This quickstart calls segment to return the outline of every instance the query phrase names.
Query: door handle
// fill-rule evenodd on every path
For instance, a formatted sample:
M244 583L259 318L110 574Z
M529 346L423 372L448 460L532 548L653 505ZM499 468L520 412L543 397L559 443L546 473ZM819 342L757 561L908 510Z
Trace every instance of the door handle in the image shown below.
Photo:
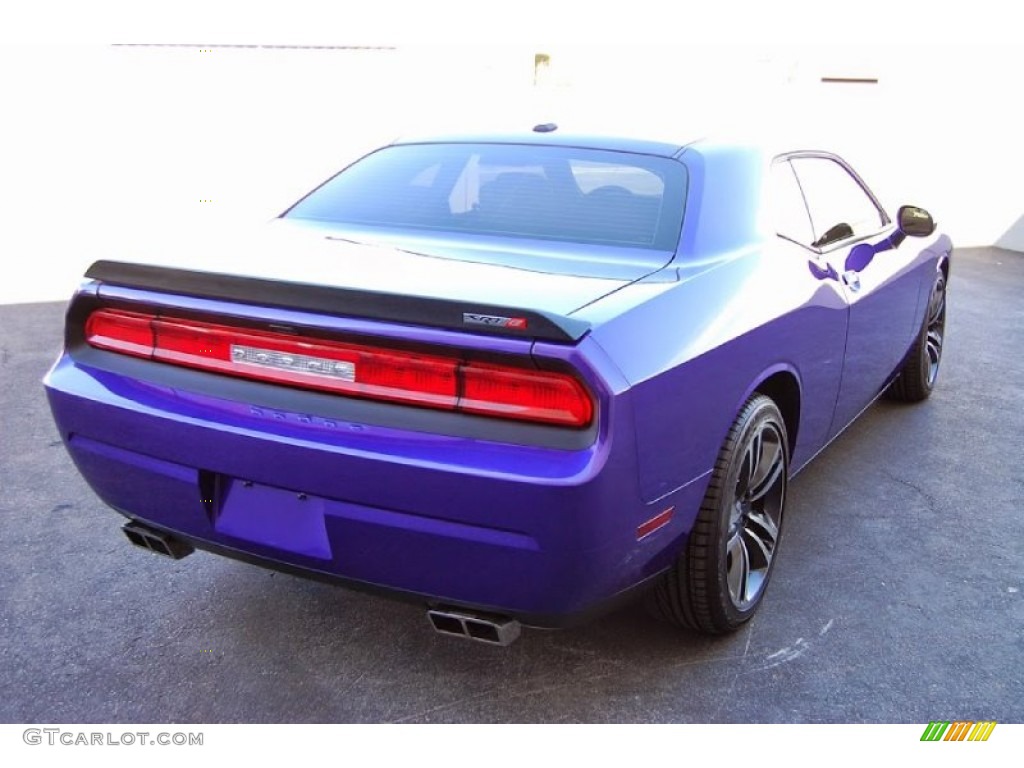
M860 281L859 273L853 270L849 270L843 273L843 281L851 291L859 291L861 286Z

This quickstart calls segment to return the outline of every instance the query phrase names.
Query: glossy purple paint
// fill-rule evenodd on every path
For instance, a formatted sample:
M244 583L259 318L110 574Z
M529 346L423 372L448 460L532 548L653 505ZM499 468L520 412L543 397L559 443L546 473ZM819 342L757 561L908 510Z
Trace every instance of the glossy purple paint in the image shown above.
M320 408L325 400L257 383L225 391L216 376L142 361L127 369L107 353L91 354L72 338L44 382L64 444L84 477L106 504L123 513L223 553L414 599L511 615L533 625L558 626L601 609L666 570L686 543L723 438L747 398L761 387L778 387L792 395L792 472L802 467L875 397L894 375L921 325L934 272L951 253L949 238L909 239L892 248L893 226L876 235L856 292L839 275L864 259L863 243L819 255L763 232L758 215L769 157L747 147L705 143L690 145L640 145L686 164L690 183L678 251L669 263L632 271L603 248L601 265L582 262L577 248L558 253L499 237L487 240L488 261L515 266L517 246L527 251L530 270L550 257L554 273L616 282L565 314L591 325L578 344L504 337L238 303L90 283L76 300L247 320L262 326L296 326L423 347L512 355L574 369L595 396L597 421L580 446L555 446L523 433L463 431L467 419L449 414L424 423L417 409L389 404L340 414ZM461 252L479 253L474 243L446 243L437 249L456 277ZM671 506L676 510L668 525L637 541L637 528ZM550 312L543 291L526 307L521 286L510 304ZM453 300L451 282L437 288ZM470 312L474 295L460 297Z

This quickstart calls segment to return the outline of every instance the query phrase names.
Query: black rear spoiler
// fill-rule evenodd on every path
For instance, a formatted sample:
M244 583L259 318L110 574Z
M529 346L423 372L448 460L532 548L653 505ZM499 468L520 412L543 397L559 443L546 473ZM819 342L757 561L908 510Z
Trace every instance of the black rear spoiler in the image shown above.
M565 343L575 343L589 331L589 323L571 318L539 311L442 299L359 290L131 263L100 260L86 270L86 277L108 284L204 298L315 312L334 316L355 317L501 336L537 339Z

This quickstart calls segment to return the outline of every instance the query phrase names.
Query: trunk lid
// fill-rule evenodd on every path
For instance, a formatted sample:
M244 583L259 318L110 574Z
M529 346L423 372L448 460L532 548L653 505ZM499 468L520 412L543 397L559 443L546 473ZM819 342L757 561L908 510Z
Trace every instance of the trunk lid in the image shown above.
M376 244L355 241L356 234L287 225L270 227L258 237L208 237L200 245L174 246L165 242L144 260L129 262L97 261L86 274L102 283L219 299L487 333L575 342L590 327L570 315L650 274L652 255L640 260L598 254L587 259L573 247L541 248L514 243L451 242L420 238L412 242L405 239Z

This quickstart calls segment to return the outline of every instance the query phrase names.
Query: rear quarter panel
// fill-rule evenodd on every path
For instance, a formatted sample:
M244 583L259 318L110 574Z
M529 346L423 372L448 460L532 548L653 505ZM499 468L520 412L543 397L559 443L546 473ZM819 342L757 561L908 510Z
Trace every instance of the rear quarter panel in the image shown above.
M778 247L750 248L690 279L650 288L658 292L642 304L599 326L592 334L632 386L641 497L654 501L689 483L706 478L735 416L759 384L780 371L792 376L800 389L800 414L791 466L797 469L826 443L841 376L848 313L837 282L817 279L808 270L806 257Z

